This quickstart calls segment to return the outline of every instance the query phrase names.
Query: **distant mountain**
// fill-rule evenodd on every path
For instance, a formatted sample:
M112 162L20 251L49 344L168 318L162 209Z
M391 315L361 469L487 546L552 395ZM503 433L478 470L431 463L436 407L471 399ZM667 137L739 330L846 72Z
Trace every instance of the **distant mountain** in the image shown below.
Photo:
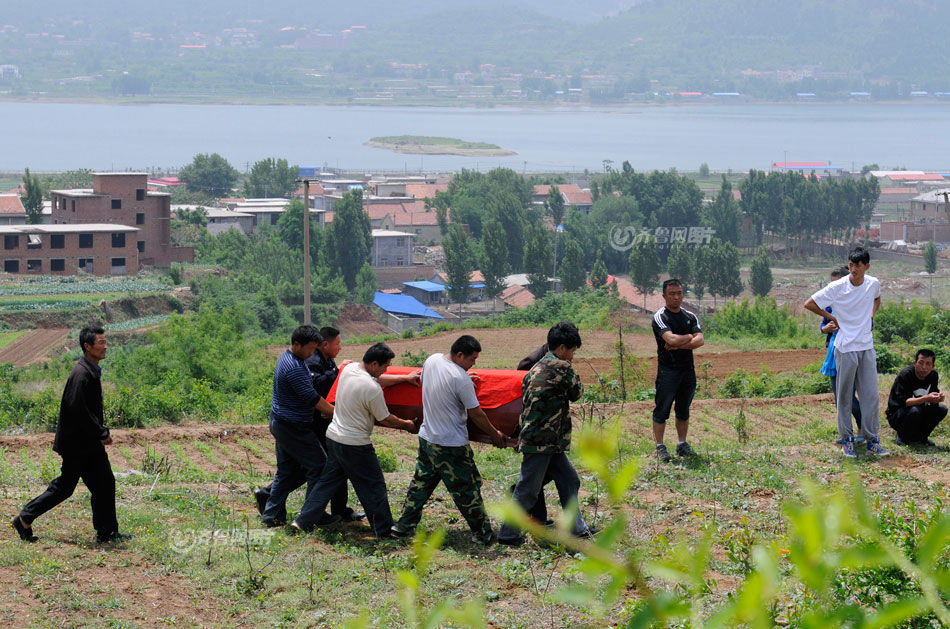
M602 89L606 99L649 90L734 91L784 99L797 90L872 90L890 98L904 96L911 90L950 91L950 13L944 0L586 0L505 0L481 2L469 0L375 0L304 2L285 0L165 0L160 3L114 0L77 3L72 0L2 0L4 7L0 28L0 64L16 64L30 83L25 91L43 89L61 79L82 80L92 74L123 88L123 81L111 78L128 71L152 81L163 94L173 94L186 80L194 91L213 87L219 94L282 84L306 93L305 76L333 75L326 88L345 94L349 86L410 71L415 80L451 80L455 72L479 73L484 64L495 65L494 71L473 81L514 74L536 81L559 74L557 90L581 86L578 76L604 75L616 83ZM207 45L207 52L183 57L181 47ZM89 83L89 94L95 93L101 84Z

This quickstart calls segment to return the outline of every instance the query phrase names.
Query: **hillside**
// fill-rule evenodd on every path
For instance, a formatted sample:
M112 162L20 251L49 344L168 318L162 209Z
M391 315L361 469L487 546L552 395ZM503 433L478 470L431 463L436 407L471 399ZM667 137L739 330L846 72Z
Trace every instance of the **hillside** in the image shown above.
M337 2L301 6L284 0L254 6L214 1L198 4L172 0L157 11L152 6L108 0L83 8L58 0L45 4L41 14L32 3L16 0L7 6L0 34L0 64L16 65L17 75L0 74L0 91L15 98L33 95L87 97L145 94L163 97L233 98L237 95L275 99L306 98L332 102L393 81L415 90L407 99L433 98L426 86L468 84L498 88L488 92L499 101L554 97L558 90L581 87L591 99L618 100L630 92L671 91L737 91L760 98L788 98L800 90L848 95L849 90L872 91L877 98L903 98L913 90L950 91L950 65L943 35L950 26L950 16L936 0L885 0L787 3L776 0L599 0L591 2L520 0L474 5L463 0L423 1L400 5L373 0L357 4Z

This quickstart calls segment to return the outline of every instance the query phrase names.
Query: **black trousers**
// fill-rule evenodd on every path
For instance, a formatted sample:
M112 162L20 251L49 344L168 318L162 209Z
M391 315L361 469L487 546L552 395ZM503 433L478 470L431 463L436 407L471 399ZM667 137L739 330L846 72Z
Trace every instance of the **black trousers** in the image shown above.
M86 451L66 453L62 455L61 475L52 481L44 492L29 502L20 513L21 520L28 525L41 515L49 511L70 497L81 479L90 491L93 521L93 525L99 536L107 536L118 531L115 503L115 480L107 453L101 444L96 444Z
M319 481L315 488L307 494L307 498L295 521L303 530L308 530L322 519L326 506L341 486L345 486L347 479L351 482L376 537L386 535L393 525L393 521L385 479L372 444L364 445L347 445L328 439L327 462Z
M900 440L905 443L925 443L932 432L948 413L948 408L942 404L927 404L901 408L887 418L890 425L897 433Z
M673 409L677 420L689 421L690 406L697 387L697 382L694 369L674 369L658 365L655 386L655 407L652 417L653 422L660 423L665 423L669 417L671 409Z
M345 482L332 497L330 503L330 510L332 514L344 516L347 512L348 490ZM326 431L332 420L324 419L319 413L315 413L315 417L313 423L313 429L325 451L327 450ZM289 481L290 492L302 486L307 482L305 474L301 473L296 475ZM275 518L280 521L286 521L286 510L280 510ZM261 489L262 493L265 493L269 498L274 482Z

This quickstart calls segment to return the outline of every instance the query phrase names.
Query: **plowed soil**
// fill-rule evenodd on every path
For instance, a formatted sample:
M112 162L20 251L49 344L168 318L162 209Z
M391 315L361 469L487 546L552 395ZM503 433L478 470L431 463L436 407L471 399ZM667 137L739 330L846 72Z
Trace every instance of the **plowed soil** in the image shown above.
M11 363L18 368L45 360L51 351L55 349L61 349L64 345L69 329L63 328L51 328L47 329L36 329L25 333L8 345L0 349L0 363Z

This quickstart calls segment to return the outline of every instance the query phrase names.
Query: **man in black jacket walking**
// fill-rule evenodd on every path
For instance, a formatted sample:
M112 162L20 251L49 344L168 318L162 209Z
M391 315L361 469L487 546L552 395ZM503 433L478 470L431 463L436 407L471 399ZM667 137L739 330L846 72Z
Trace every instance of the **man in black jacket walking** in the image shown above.
M104 425L100 361L106 356L107 344L103 328L86 326L80 331L79 340L84 355L78 359L69 376L62 396L60 412L53 448L62 458L61 475L52 481L43 493L28 503L11 523L23 541L36 542L31 526L33 521L71 496L79 480L83 480L90 492L94 526L98 543L124 541L132 536L119 533L115 505L115 481L105 446L113 443L109 431Z

